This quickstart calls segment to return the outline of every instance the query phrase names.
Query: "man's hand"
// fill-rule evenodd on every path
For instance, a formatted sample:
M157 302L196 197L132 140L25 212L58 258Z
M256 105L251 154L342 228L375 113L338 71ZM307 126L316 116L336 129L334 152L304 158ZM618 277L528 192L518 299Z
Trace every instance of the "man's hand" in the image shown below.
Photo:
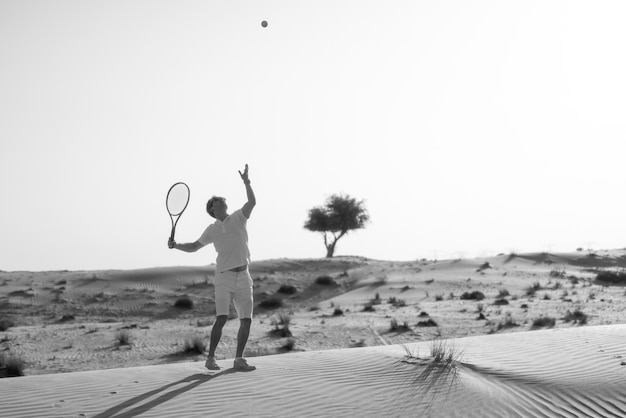
M244 172L238 171L241 177L245 184L249 184L250 182L248 175L248 164L246 164L245 167Z

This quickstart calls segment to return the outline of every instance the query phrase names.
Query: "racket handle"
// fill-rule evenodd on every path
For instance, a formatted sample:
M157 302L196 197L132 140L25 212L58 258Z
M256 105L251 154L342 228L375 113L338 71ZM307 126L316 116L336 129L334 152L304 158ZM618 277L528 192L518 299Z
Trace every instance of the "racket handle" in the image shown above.
M173 226L171 230L170 239L170 240L174 240L175 230L175 226Z

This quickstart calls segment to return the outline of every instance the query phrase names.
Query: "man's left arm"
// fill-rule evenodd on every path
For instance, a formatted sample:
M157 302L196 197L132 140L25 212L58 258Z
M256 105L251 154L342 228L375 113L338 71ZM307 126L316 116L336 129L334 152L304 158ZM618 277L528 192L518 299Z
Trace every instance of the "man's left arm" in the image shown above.
M242 208L242 212L246 218L250 217L252 210L256 204L256 200L254 192L251 186L251 183L249 179L248 170L248 166L246 163L245 167L244 172L238 171L245 185L246 189L247 197L247 201Z

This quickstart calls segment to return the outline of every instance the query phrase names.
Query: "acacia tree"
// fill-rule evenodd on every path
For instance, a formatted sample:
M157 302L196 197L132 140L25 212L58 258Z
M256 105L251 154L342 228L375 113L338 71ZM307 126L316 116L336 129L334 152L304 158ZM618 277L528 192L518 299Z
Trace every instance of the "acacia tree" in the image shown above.
M310 209L308 220L304 223L304 228L314 232L322 232L324 239L324 244L327 250L326 258L333 257L337 241L350 231L363 228L369 220L369 216L364 204L363 200L359 201L347 195L331 195L323 206Z

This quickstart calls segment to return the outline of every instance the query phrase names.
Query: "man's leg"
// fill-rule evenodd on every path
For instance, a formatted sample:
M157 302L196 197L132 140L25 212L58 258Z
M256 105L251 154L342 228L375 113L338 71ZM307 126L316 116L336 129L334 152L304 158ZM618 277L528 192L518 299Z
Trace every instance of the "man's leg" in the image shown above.
M245 349L249 335L251 326L251 318L244 318L240 320L240 325L237 338L237 344L236 357L238 358L243 357L243 353Z
M210 338L209 355L208 353L209 358L214 358L216 349L222 335L222 330L227 321L228 317L227 315L220 315L216 317L216 321L212 329Z

